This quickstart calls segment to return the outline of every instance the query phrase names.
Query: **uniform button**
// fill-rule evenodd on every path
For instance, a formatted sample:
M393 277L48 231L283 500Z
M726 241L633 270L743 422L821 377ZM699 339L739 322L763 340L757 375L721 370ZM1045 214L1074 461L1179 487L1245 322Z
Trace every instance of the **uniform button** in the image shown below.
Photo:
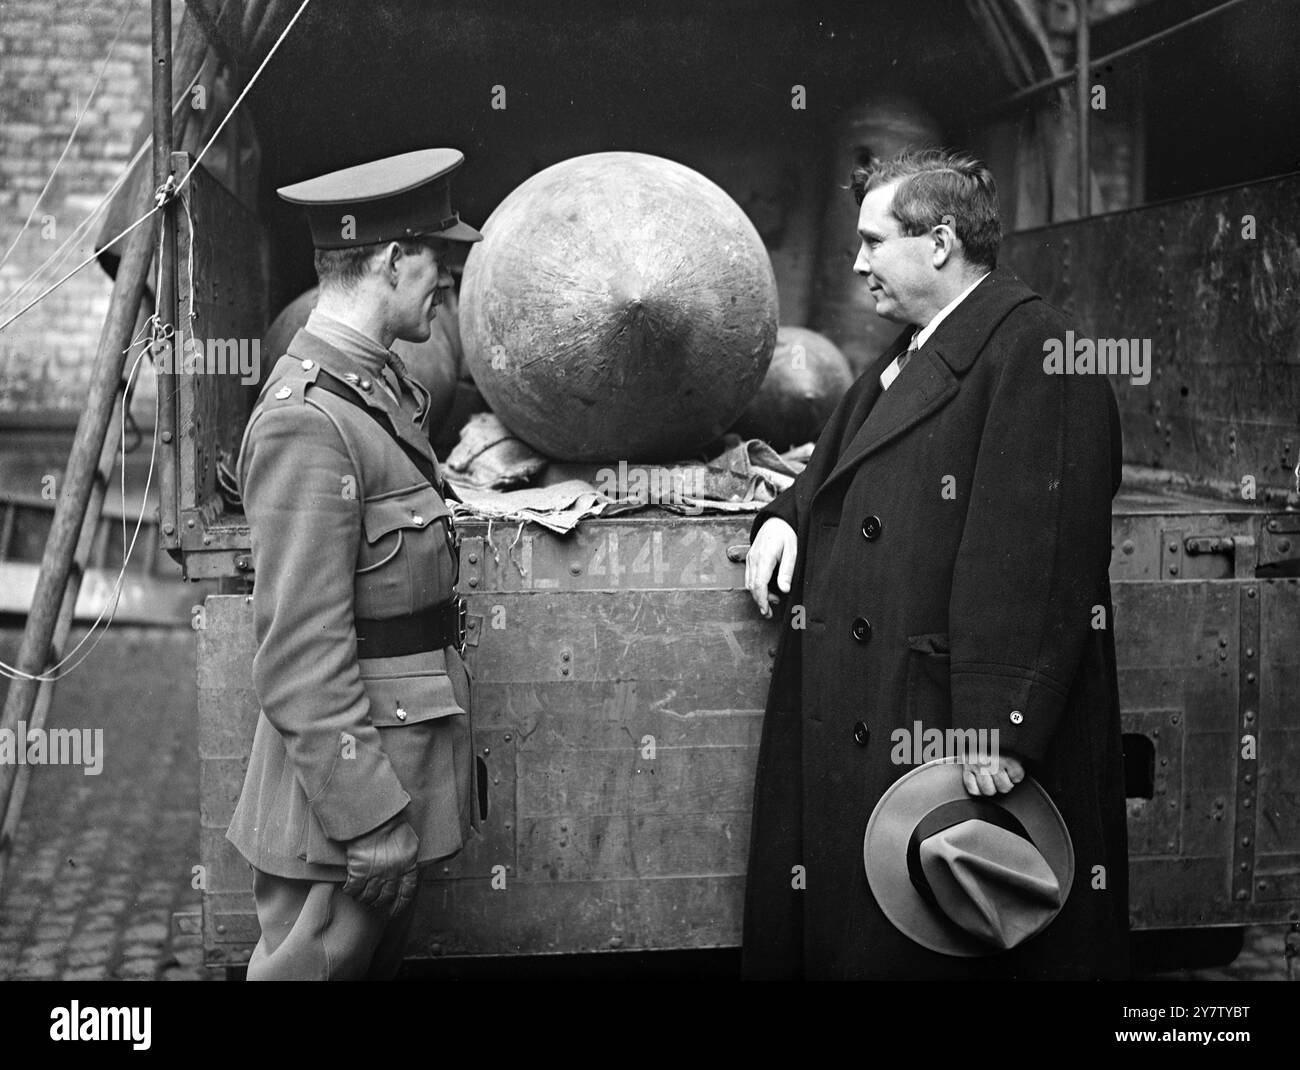
M869 739L869 730L864 721L857 721L853 728L853 737L856 744L865 747Z
M301 368L304 370L311 370L314 366L313 362L309 359L305 359L301 361Z
M414 523L418 525L423 525L424 521L421 515L417 513L413 512L412 511L411 518Z
M1023 716L1020 710L1012 710L1009 716L1011 723L1018 725L1023 722Z
M284 400L289 398L292 394L292 388L285 386L276 391L275 398L279 400Z
M866 618L858 617L853 621L851 630L854 639L860 642L865 642L870 638L872 629L870 623Z
M399 705L395 711L396 718L400 721L404 721L407 717L407 711Z
M861 528L864 538L870 541L874 541L880 536L882 528L882 522L878 516L871 515L864 520Z
M368 379L361 379L359 385L362 390L369 392L372 388L372 382Z

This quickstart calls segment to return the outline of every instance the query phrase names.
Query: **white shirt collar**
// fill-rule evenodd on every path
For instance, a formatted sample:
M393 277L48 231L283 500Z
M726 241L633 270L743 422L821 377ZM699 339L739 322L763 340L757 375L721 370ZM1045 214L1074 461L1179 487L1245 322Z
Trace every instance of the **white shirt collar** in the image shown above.
M989 275L987 271L961 292L947 305L936 314L926 326L914 335L915 349L923 347L943 320ZM900 354L880 375L882 389L886 391L901 371L899 366Z

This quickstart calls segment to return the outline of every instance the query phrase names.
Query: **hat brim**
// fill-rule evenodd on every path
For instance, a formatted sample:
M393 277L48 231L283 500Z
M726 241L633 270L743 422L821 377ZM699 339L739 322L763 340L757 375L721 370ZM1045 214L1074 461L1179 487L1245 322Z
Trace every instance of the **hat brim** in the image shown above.
M463 221L459 221L448 229L437 231L420 231L417 236L427 238L436 238L444 240L471 243L483 240L483 234L476 229Z
M939 953L959 957L980 957L1000 953L950 922L920 897L909 876L906 851L913 831L922 818L939 805L969 797L962 781L962 766L954 756L931 761L908 772L885 791L869 818L864 838L863 857L869 887L884 915L905 935L922 946ZM1028 774L1008 793L987 797L1016 816L1058 879L1067 899L1072 887L1075 867L1073 847L1065 822L1046 791Z

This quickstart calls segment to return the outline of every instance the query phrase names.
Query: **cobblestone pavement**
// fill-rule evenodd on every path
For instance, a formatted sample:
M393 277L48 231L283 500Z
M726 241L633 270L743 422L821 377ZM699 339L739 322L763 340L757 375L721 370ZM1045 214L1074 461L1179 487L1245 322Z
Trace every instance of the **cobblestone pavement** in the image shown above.
M190 887L191 867L198 863L198 776L193 633L188 630L113 629L81 671L58 684L50 726L104 729L104 768L99 776L87 776L77 767L35 768L6 884L0 899L0 979L137 979L198 980L222 977L201 967L201 938L171 934L172 912L199 910L199 893ZM1151 979L1228 980L1283 979L1283 928L1250 929L1244 949L1230 967L1150 974ZM19 634L0 630L0 657L12 661Z
M171 937L172 912L199 909L198 892L190 888L191 866L197 864L197 747L193 634L187 631L117 627L108 634L82 669L58 684L48 727L103 729L103 767L100 775L86 775L79 766L34 767L0 906L0 979L143 979L198 980L208 975L201 966L200 937ZM18 635L9 629L0 634L5 660L13 660Z

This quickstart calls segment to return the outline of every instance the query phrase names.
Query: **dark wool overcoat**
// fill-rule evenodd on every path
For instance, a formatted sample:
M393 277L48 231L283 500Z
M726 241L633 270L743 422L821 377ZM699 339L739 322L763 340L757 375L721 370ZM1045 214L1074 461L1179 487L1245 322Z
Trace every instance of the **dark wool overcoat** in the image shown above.
M1127 973L1126 812L1109 584L1111 502L1121 480L1121 442L1115 394L1102 376L1048 374L1044 369L1044 341L1064 338L1069 322L1012 274L996 269L949 314L886 392L878 376L910 341L910 329L851 387L823 430L806 471L755 518L751 538L770 516L783 517L798 533L798 556L767 703L757 773L744 917L744 974L753 978L1119 978ZM894 730L997 729L999 750L1020 756L1062 812L1075 848L1075 877L1063 910L1044 932L1010 951L979 959L943 956L910 941L880 912L865 878L862 843L868 818L884 789L914 766L896 762Z

